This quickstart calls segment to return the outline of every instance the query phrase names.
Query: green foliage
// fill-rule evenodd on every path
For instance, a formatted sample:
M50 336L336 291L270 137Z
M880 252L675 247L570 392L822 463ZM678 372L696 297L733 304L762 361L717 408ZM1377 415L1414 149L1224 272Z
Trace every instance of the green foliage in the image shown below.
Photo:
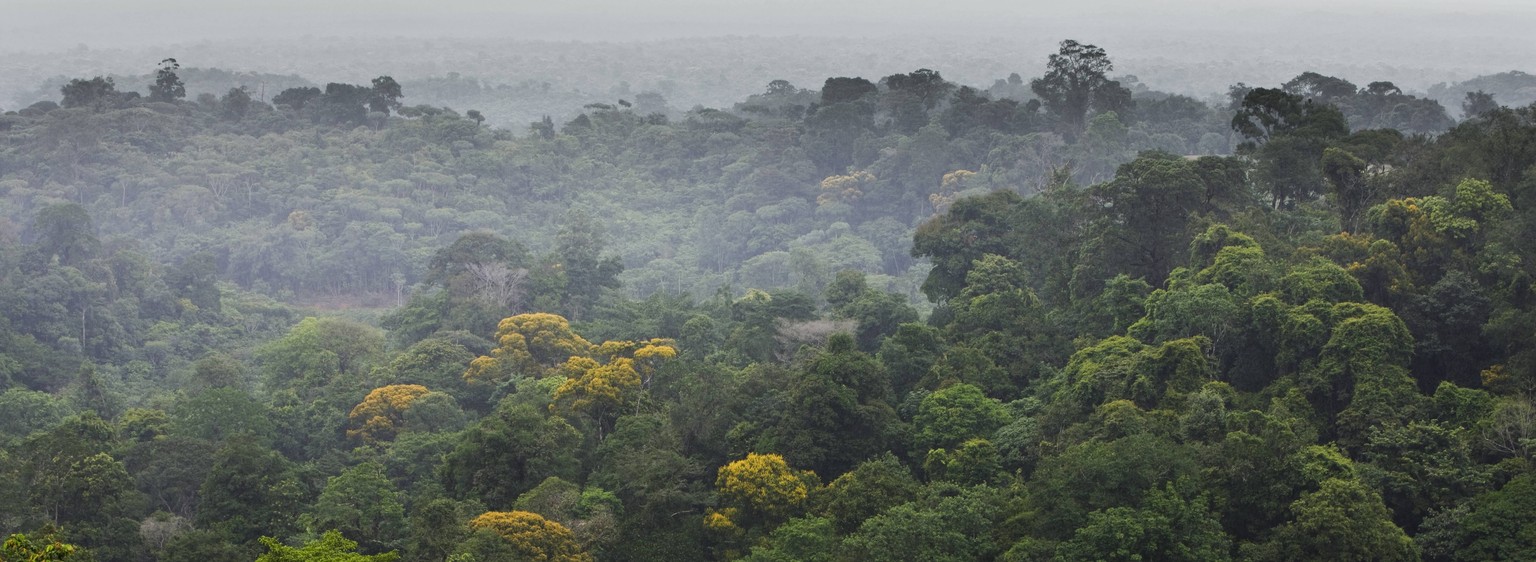
M1088 522L1077 530L1071 540L1061 543L1056 549L1056 558L1062 560L1128 560L1215 561L1230 560L1230 541L1209 509L1203 496L1191 499L1182 498L1171 484L1162 488L1150 490L1140 509L1117 507L1089 514Z
M492 507L511 506L519 495L551 476L575 479L578 466L574 449L581 439L580 433L559 417L545 416L532 407L504 402L491 414L463 433L456 448L444 457L441 476L444 487L453 497L477 499Z
M1150 490L1181 477L1193 475L1195 468L1190 451L1166 439L1142 432L1111 441L1091 441L1070 447L1057 456L1042 460L1028 484L1029 526L1037 537L1064 541L1087 520L1089 513L1114 506L1137 506Z
M1536 479L1529 474L1522 474L1511 480L1498 490L1478 494L1465 505L1454 509L1443 511L1430 521L1425 522L1425 527L1432 527L1437 523L1445 527L1436 533L1426 533L1430 539L1424 548L1426 555L1435 555L1436 559L1458 560L1521 559L1536 551L1536 519L1526 507L1536 493Z
M269 384L297 383L303 385L324 384L332 377L361 376L377 360L384 347L384 341L378 331L367 326L337 318L311 318L303 320L293 327L285 337L263 348L259 353Z
M215 453L213 464L200 489L197 522L199 526L224 531L237 543L249 543L266 534L287 534L297 529L296 515L308 499L308 492L299 480L290 462L277 453L247 438L229 440Z
M393 552L374 555L366 555L355 552L358 544L345 538L340 532L334 530L325 532L319 539L309 542L300 547L288 546L271 537L261 537L261 543L268 548L268 552L255 559L259 562L392 562L399 559L399 555Z
M1245 556L1261 560L1418 560L1419 554L1411 539L1392 520L1379 495L1358 480L1331 478L1322 481L1316 491L1306 493L1291 505L1293 520L1277 528L1268 542L1243 551Z
M741 558L745 562L833 562L836 558L838 540L831 521L827 518L815 517L794 518L774 529L762 544L753 548L748 556Z
M381 552L398 548L406 532L405 510L398 494L386 475L382 466L376 463L363 463L329 479L315 503L314 511L307 524L313 529L332 529L357 540L364 552Z
M828 518L839 534L847 534L857 529L863 522L893 506L902 504L915 498L920 486L908 470L893 455L888 454L862 462L853 470L838 477L828 485L817 509Z
M36 538L30 538L25 534L18 533L8 536L0 547L0 554L7 560L15 560L19 562L48 562L57 561L61 562L80 559L84 557L77 556L78 550L74 545L60 542L50 535Z
M997 554L997 546L988 532L998 511L996 490L984 487L939 489L917 500L895 506L865 521L843 544L848 555L857 559L874 561L921 560L952 561L986 559Z
M255 400L245 391L233 388L215 388L200 392L178 402L170 413L170 430L177 435L217 442L236 436L246 436L265 442L271 442L274 429L268 408Z
M1008 413L999 401L985 396L977 387L966 384L958 384L940 390L923 398L913 422L915 427L914 446L916 450L955 447L972 438L989 436L1009 421Z

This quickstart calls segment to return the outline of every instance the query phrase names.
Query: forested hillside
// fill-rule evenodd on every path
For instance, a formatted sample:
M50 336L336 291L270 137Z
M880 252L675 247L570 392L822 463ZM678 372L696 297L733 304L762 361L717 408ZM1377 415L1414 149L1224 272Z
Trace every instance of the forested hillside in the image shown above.
M405 105L410 86L383 75L362 84L294 82L265 101L246 87L188 97L187 70L169 58L139 83L93 75L60 83L57 99L0 115L0 535L0 560L455 560L1485 560L1535 557L1536 329L1536 107L1502 107L1525 74L1494 76L1451 108L1384 83L1305 73L1282 84L1234 85L1221 105L1150 89L1116 70L1102 48L1065 40L1038 77L1000 76L993 84L955 84L934 69L800 86L779 79L731 107L679 110L648 94L585 105L571 118L498 129L476 109ZM202 70L202 80L241 80L241 70Z

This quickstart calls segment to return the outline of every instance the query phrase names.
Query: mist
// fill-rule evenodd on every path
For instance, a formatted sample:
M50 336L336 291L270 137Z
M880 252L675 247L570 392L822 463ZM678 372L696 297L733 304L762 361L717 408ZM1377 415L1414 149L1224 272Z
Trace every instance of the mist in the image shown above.
M1117 57L1117 73L1133 75L1154 89L1202 97L1222 93L1231 83L1272 84L1311 70L1359 81L1388 80L1414 91L1483 74L1530 69L1536 48L1527 31L1536 26L1536 6L1510 0L1463 2L1292 2L1278 8L1202 0L1170 3L1115 1L1061 3L964 0L957 2L840 2L835 5L799 0L752 2L518 2L280 1L232 5L180 0L51 2L24 0L9 3L0 24L0 109L38 100L32 91L49 78L95 74L145 75L160 58L177 57L188 66L299 75L316 80L391 75L403 80L455 73L492 83L547 82L572 90L605 92L624 83L640 90L671 79L676 104L726 105L776 77L806 85L830 75L887 73L930 67L959 82L983 86L1011 72L1034 75L1060 39L1073 38L1103 46ZM539 57L570 58L564 68L528 64ZM705 84L711 77L739 87L719 88Z

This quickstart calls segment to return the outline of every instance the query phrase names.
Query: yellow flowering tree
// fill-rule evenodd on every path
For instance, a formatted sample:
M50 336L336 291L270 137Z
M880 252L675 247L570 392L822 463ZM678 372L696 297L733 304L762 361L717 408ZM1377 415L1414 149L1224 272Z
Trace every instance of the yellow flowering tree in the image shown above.
M370 444L393 439L403 421L404 414L415 400L431 392L423 385L404 384L384 386L373 390L358 404L352 409L348 416L351 428L346 431L349 438L358 439Z
M668 339L653 339L638 341L608 341L594 348L594 355L600 359L607 359L605 364L591 357L571 357L560 369L566 380L555 392L551 410L564 415L586 415L596 422L598 440L610 432L621 411L632 405L637 405L640 392L649 385L659 365L677 355L673 341Z
M565 526L528 511L512 511L508 512L486 512L470 521L470 529L491 531L500 537L520 555L520 559L535 560L547 562L591 562L593 557L581 549L574 534Z
M653 380L657 369L660 365L676 357L678 353L675 341L667 338L655 338L647 340L627 341L608 341L596 347L594 355L611 360L615 358L626 357L633 359L633 366L639 375L642 388L648 388Z
M640 378L634 367L634 360L627 358L616 358L604 365L588 357L573 357L562 367L567 379L555 392L551 410L564 415L585 415L593 419L597 426L597 437L600 441L610 430L622 409L635 401L641 386Z
M861 198L868 187L876 181L875 176L867 171L857 171L846 175L834 175L826 178L820 183L821 193L817 199L818 205L827 205L835 203L851 204Z
M564 362L574 356L588 356L592 351L592 344L573 331L566 318L548 313L528 313L505 318L499 323L496 338L497 347L487 356L482 356L474 360L464 374L464 378L471 383L496 383L517 375L539 378L560 371Z
M722 508L710 510L705 519L705 525L714 530L746 527L756 523L773 523L782 521L794 515L806 502L811 492L819 487L819 480L813 472L793 469L780 455L750 453L743 459L734 461L720 468L717 476L716 487Z
M976 175L974 171L964 170L955 170L944 175L941 180L939 190L935 193L929 195L929 201L934 210L934 216L941 216L947 213L949 208L957 198L957 193L962 190L962 186L967 180Z

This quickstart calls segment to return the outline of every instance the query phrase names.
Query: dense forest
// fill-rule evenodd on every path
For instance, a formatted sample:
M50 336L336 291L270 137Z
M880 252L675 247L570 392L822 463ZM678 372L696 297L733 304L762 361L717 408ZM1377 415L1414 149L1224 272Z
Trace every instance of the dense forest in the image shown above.
M480 109L404 103L415 83L381 75L363 83L290 81L278 92L256 92L240 81L278 76L188 68L169 58L143 77L84 76L49 85L55 98L0 115L0 537L0 560L194 561L991 560L1488 560L1536 558L1536 292L1536 105L1520 105L1531 75L1511 72L1411 95L1395 85L1306 72L1280 84L1236 85L1211 101L1155 90L1116 70L1103 48L1068 40L1032 75L967 86L927 68L875 78L832 76L813 89L776 79L730 107L675 109L657 92L627 94L514 128L491 127ZM463 83L489 104L521 95ZM191 76L228 88L188 95Z

